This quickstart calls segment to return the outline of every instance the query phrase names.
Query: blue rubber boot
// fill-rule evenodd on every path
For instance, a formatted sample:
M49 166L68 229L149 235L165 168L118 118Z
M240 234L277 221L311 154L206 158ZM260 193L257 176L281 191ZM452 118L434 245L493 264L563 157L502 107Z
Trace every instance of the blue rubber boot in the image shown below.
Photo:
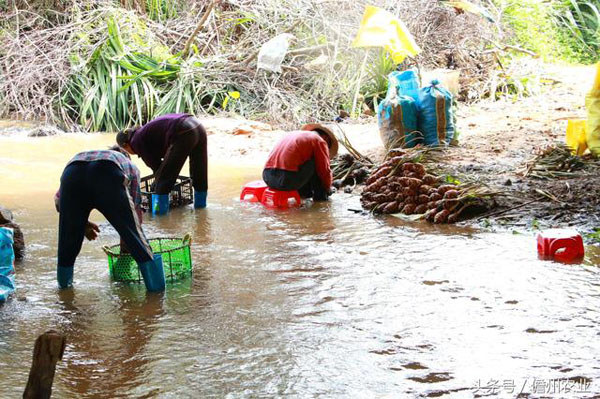
M60 289L64 289L72 287L73 277L73 266L57 266L57 278L58 284Z
M152 215L163 215L168 213L169 209L169 194L152 194Z
M194 208L197 209L202 208L206 208L207 204L206 199L207 201L207 191L194 191Z
M152 261L147 261L142 263L138 263L139 268L141 272L145 285L148 291L153 292L157 292L164 291L166 284L162 260L162 256L156 253Z

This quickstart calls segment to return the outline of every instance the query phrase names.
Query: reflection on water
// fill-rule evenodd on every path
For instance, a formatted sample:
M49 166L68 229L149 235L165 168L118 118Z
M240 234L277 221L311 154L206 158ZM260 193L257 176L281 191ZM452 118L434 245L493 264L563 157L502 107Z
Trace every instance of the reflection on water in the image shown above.
M597 340L600 282L598 275L599 252L590 251L585 265L569 266L537 260L534 237L483 233L462 229L408 223L393 219L379 219L347 210L358 208L357 199L341 194L327 204L314 204L306 209L278 212L235 200L243 183L259 176L260 169L211 164L209 206L206 210L176 209L165 217L147 219L144 227L149 237L193 234L194 277L172 286L163 294L147 294L142 287L111 283L101 246L117 242L117 234L104 222L98 243L85 243L75 268L75 290L59 293L55 288L55 262L57 217L50 200L65 162L77 151L109 145L111 136L74 136L38 139L1 138L2 192L0 202L14 210L29 243L27 259L17 266L18 297L0 308L0 397L17 397L25 386L35 337L53 327L67 334L67 351L57 370L54 391L56 398L134 397L145 398L216 397L432 397L515 396L521 390L542 398L540 385L549 386L551 380L570 381L583 392L569 397L587 397L600 392ZM102 215L94 214L93 219L102 222ZM574 384L582 377L588 384Z

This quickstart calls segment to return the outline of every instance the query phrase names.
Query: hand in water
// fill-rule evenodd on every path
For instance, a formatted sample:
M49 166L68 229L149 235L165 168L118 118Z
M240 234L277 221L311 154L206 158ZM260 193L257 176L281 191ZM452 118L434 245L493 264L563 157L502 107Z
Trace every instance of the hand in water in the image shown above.
M86 225L84 234L87 239L91 241L94 240L98 237L98 233L100 232L99 226L92 222L88 221Z

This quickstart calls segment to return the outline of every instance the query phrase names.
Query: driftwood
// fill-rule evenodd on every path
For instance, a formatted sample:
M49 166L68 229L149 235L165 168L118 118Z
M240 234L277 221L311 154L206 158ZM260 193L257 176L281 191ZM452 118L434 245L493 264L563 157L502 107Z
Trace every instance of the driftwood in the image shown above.
M34 348L32 365L30 371L29 377L25 391L23 395L23 399L47 399L51 397L52 387L55 371L57 361L62 359L66 343L65 337L61 334L53 330L49 330L37 338Z

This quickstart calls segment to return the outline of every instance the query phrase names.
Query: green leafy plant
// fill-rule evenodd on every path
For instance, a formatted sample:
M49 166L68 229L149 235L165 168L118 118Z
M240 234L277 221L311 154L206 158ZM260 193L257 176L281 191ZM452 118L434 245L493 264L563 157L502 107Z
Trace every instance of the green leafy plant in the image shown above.
M572 49L572 55L580 61L589 62L595 62L600 56L600 0L581 1L579 0L563 0L555 5L555 17L561 30L560 35L560 40Z
M382 49L368 66L367 70L366 83L361 90L365 102L372 108L386 95L388 84L388 75L397 68L396 66L386 50Z
M591 242L596 244L600 243L600 227L598 227L593 229L593 231L588 233L584 233L584 237Z

